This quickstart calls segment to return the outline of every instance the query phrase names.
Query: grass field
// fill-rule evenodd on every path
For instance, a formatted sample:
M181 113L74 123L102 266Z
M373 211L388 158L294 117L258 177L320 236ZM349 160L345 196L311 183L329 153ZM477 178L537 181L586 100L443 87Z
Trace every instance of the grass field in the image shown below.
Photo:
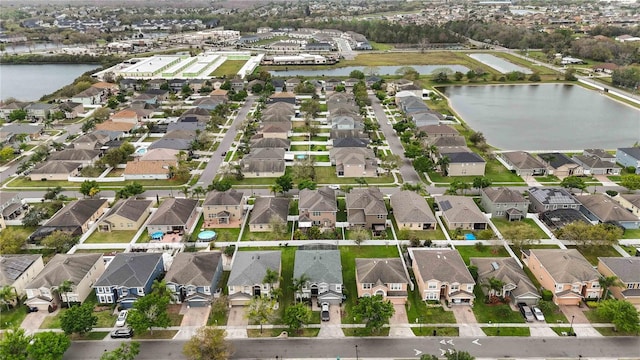
M408 291L408 301L405 306L409 323L419 320L416 322L423 324L430 324L455 323L456 321L452 311L447 312L441 307L427 307L426 303L421 299L418 287L416 286L413 291Z
M491 180L494 183L500 183L504 182L513 183L519 185L526 185L524 180L504 167L501 163L496 160L490 160L486 162L485 172L484 176ZM436 172L428 172L429 176L432 181L438 183L450 183L455 180L460 180L464 182L472 183L474 178L479 176L457 176L453 177L443 176Z
M262 333L259 329L248 329L247 332L249 338L270 338L277 337L286 331L288 337L317 337L320 330L319 328L305 328L298 331L300 332L292 332L287 329L278 328L274 329L263 329Z
M409 240L413 236L414 236L421 240L445 240L446 238L441 228L439 227L434 230L399 230L395 218L392 219L392 220L398 240Z
M33 181L26 177L20 176L8 184L6 188L52 188L58 186L60 186L67 190L72 189L80 189L80 183L58 180L37 181ZM128 181L105 183L100 183L100 187L102 190L113 189L119 189L126 185L129 185L136 182L144 186L147 190L156 187L162 188L165 187L169 187L178 188L185 184L175 180L128 180Z
M625 239L640 239L640 229L626 229L624 233L622 238Z
M459 336L459 329L456 327L424 327L413 327L411 328L413 332L416 336Z
M122 231L102 232L96 231L88 238L86 239L84 243L127 243L131 241L135 235L137 231L135 230L124 230Z
M354 337L373 336L377 336L384 337L389 335L389 330L391 330L387 327L381 329L376 333L372 333L370 329L364 328L343 328L344 335L348 337Z
M573 248L578 250L592 265L597 266L598 262L598 257L621 257L622 255L611 246L593 246L589 247L577 246L567 246L567 248Z
M227 60L213 71L209 76L216 77L223 77L232 78L236 76L238 72L246 62L245 60Z
M523 336L527 337L530 336L530 329L527 327L483 327L482 329L487 336Z
M492 218L491 221L498 229L501 232L506 229L513 226L517 226L519 224L523 224L535 230L539 239L547 239L549 238L539 226L531 219L524 219L520 221L516 221L512 222L506 219L502 218Z
M2 309L0 312L1 321L0 322L0 329L9 329L15 327L13 326L19 327L27 314L27 306L20 306L6 311L6 306L2 305Z
M387 53L368 53L360 54L353 60L344 60L340 62L339 66L373 66L396 65L448 65L457 64L466 66L472 69L481 67L488 68L482 64L460 52L451 52L444 51L440 52L427 52L423 53L415 52Z
M498 321L502 323L525 323L524 319L519 311L513 311L508 304L501 304L493 305L484 303L486 297L482 290L480 285L476 285L474 288L474 293L476 297L472 308L478 322L481 323L497 322Z
M456 246L456 250L459 252L463 259L466 264L469 265L471 257L507 257L509 256L506 250L503 246L483 246L480 251L475 245L470 245L468 246Z

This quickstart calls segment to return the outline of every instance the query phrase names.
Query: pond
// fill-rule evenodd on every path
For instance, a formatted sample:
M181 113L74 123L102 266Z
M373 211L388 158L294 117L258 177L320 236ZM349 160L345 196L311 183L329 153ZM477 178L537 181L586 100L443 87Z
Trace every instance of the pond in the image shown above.
M640 110L611 99L596 91L588 90L580 86L563 84L543 84L537 85L450 86L440 89L450 101L452 107L473 130L482 132L490 145L505 150L581 150L587 148L598 148L613 149L625 146L631 146L640 139Z
M502 73L507 73L515 71L521 72L525 74L532 74L532 71L529 69L515 64L496 56L490 54L478 53L473 54L468 54L468 56Z
M6 99L12 97L24 101L34 101L39 99L43 96L52 93L66 85L71 84L79 76L88 71L101 67L97 64L48 64L26 65L16 65L0 64L0 99Z
M364 66L347 66L347 67L323 69L324 70L306 70L302 69L294 70L273 70L268 72L273 76L286 77L302 76L307 77L333 77L331 76L342 77L348 76L352 71L357 70L367 73L369 68ZM431 74L436 70L445 68L453 72L459 71L465 73L469 71L468 67L460 65L407 65L413 68L421 74ZM407 66L376 66L376 75L396 75L396 71L401 68Z

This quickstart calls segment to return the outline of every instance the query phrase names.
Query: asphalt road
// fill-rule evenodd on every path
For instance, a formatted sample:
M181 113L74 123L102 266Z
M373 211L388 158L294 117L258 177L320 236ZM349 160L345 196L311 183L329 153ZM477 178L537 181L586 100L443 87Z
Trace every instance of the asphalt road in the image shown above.
M418 359L421 353L442 356L442 352L451 349L467 351L477 358L580 358L637 358L640 353L640 338L636 337L568 338L524 338L490 337L477 339L473 338L460 338L422 337L409 339L383 338L310 339L254 339L232 340L235 350L234 359L285 359L298 358L353 359L357 358ZM181 352L184 341L163 340L159 341L141 341L141 353L135 359L140 360L185 359ZM119 345L119 341L86 341L73 342L63 359L68 360L87 360L98 359L105 350L111 350ZM358 353L356 357L356 344Z

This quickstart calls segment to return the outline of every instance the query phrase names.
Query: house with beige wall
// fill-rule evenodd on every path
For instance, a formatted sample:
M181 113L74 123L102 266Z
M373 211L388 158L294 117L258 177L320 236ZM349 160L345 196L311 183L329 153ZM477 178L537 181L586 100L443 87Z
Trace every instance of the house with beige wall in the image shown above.
M366 297L380 295L384 300L388 300L392 303L402 305L406 303L407 299L410 281L401 259L397 258L356 258L356 284L358 297Z
M369 188L361 188L353 189L346 195L345 199L346 203L347 219L351 228L364 228L373 231L376 235L386 230L386 221L388 213L384 200L383 195L377 187L371 187Z
M405 190L393 194L390 198L390 202L397 225L398 229L415 230L435 230L437 227L437 221L427 201L421 196L415 192Z
M132 198L119 201L109 212L101 222L98 227L98 231L138 230L144 222L149 215L153 202L150 200L140 200Z
M299 194L299 202L298 206L299 212L299 227L305 227L318 226L324 228L331 228L335 227L336 220L336 216L338 209L336 198L335 190L325 187L322 188L313 190L305 189L301 190Z
M596 300L600 298L602 291L598 281L600 275L588 261L575 249L532 249L523 253L523 260L542 287L553 292L553 301L558 305L579 305L582 300Z
M618 200L618 202L635 216L640 217L640 194L618 194L614 199Z
M365 147L347 147L335 148L335 147L330 150L329 155L332 166L335 165L336 175L340 177L376 177L377 175L378 163L373 150Z
M47 264L34 280L25 286L25 290L27 295L26 305L36 307L42 311L47 311L50 306L58 306L59 296L57 293L58 288L66 279L72 283L72 291L59 294L64 303L68 302L73 303L83 303L92 290L92 286L102 274L106 270L102 253L88 253L86 254L56 254Z
M283 223L285 227L287 224L287 218L289 210L289 198L275 198L259 197L255 199L254 207L251 212L251 216L249 222L249 227L251 232L267 232L272 231L272 227L271 222L274 220Z
M240 226L244 211L244 206L246 203L243 192L238 191L234 189L230 189L225 191L213 191L208 194L203 204L203 211L205 227L216 227L216 225L228 225L235 222L239 226Z
M605 277L615 276L620 282L622 286L613 286L609 288L610 293L618 300L625 300L637 306L640 305L640 257L598 257L598 271Z
M438 249L426 248L422 249L410 248L409 253L416 282L420 292L420 298L424 301L438 301L443 300L447 301L449 305L472 305L475 298L474 291L475 282L467 267L459 253L455 250L449 249Z
M488 220L476 204L472 198L463 196L443 195L436 198L439 209L442 213L443 218L449 230L461 229L464 230L484 230L489 228Z
M25 291L26 285L33 281L38 274L43 270L44 266L42 255L30 254L5 254L0 256L0 288L6 286L13 287L15 292L19 295L24 295Z

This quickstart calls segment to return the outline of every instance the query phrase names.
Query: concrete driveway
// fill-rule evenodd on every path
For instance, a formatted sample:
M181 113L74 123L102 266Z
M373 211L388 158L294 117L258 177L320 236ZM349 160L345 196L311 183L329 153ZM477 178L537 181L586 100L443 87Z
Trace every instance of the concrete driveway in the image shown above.
M345 337L341 327L341 305L330 305L329 309L330 315L330 321L321 321L321 325L319 333L317 338L338 338Z
M389 322L390 326L389 337L411 337L415 336L409 325L405 305L394 304L394 315L390 318Z
M595 329L591 325L589 321L584 314L584 311L588 310L587 306L582 308L578 306L564 305L560 305L559 307L567 319L573 326L573 330L578 337L601 337L602 335Z
M183 308L180 312L184 314L181 324L182 327L198 327L205 326L207 323L209 315L211 309L209 306L201 307L191 307L183 306Z
M23 328L28 334L32 334L39 329L43 322L46 317L50 316L54 316L58 312L56 311L50 314L46 311L40 311L27 314L25 318L21 324L21 328Z
M472 310L471 306L465 305L455 305L450 308L453 312L456 319L457 324L459 324L459 336L463 337L466 336L471 337L475 337L486 336L478 324L474 314Z
M248 338L247 332L248 320L245 315L245 306L234 306L230 308L227 323L227 338Z

